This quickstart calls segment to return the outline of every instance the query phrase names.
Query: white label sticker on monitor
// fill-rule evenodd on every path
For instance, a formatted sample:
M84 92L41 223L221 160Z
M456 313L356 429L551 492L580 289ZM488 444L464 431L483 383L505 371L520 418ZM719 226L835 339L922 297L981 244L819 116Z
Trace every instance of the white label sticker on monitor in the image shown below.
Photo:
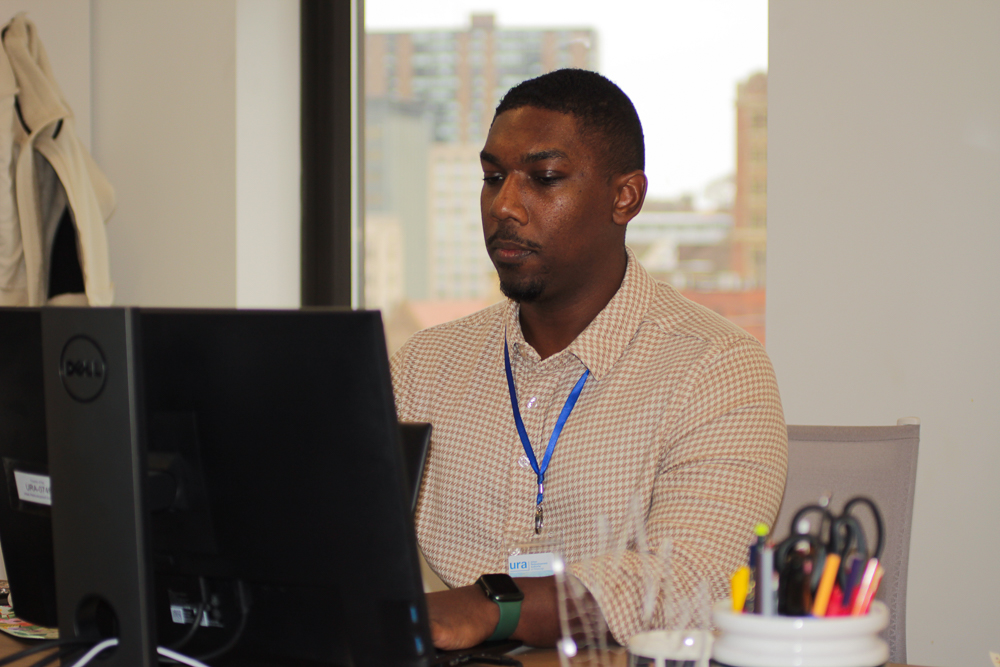
M514 578L535 577L544 577L554 575L553 564L556 555L552 553L529 553L525 554L512 555L508 557L508 575Z
M196 609L192 606L188 605L172 604L170 608L172 623L189 625L193 622ZM199 625L203 627L223 627L220 623L211 620L207 611L203 611Z
M51 498L50 477L46 475L30 473L15 470L14 473L18 496L22 501L29 502L51 506L52 503Z

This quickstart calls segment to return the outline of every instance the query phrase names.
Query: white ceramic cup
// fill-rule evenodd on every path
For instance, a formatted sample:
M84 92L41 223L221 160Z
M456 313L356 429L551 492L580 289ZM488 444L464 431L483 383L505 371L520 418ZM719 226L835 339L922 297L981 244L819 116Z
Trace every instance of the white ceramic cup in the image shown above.
M754 614L735 614L729 601L719 602L713 609L714 623L719 632L713 647L713 660L732 667L875 667L885 664L889 657L888 645L877 634L888 625L888 609L881 601L875 600L872 604L868 614L864 616L842 616L821 618L807 617L765 616Z

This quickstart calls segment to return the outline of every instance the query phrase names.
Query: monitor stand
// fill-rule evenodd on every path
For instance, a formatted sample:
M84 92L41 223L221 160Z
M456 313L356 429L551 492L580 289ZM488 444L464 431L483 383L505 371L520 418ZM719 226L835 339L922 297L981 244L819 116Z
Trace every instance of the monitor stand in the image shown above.
M43 361L49 468L52 492L52 525L60 638L94 642L116 636L120 643L101 664L105 667L154 667L157 663L150 542L144 497L146 463L140 379L137 375L138 312L130 309L45 308L42 312Z

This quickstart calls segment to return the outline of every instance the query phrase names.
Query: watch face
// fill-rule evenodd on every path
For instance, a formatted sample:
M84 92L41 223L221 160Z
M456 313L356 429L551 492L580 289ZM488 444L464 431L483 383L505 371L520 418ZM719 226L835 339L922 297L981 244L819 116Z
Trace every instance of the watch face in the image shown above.
M487 596L499 602L523 600L523 594L513 579L508 574L485 574L480 577L479 582Z

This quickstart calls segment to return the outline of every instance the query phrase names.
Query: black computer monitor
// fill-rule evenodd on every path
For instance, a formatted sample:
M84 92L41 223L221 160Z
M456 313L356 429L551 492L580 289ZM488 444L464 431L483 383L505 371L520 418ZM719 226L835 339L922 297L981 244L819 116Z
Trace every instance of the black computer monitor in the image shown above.
M45 405L61 634L118 634L123 640L108 664L152 664L156 644L184 643L183 652L208 656L227 648L219 664L420 665L432 655L410 511L411 496L405 479L380 316L373 312L272 312L111 309L42 309L41 320ZM202 624L189 637L196 611Z
M8 581L12 583L11 601L17 603L17 613L23 620L50 628L57 625L50 505L42 365L41 314L39 309L0 309L0 458L4 471L0 478L0 539Z

